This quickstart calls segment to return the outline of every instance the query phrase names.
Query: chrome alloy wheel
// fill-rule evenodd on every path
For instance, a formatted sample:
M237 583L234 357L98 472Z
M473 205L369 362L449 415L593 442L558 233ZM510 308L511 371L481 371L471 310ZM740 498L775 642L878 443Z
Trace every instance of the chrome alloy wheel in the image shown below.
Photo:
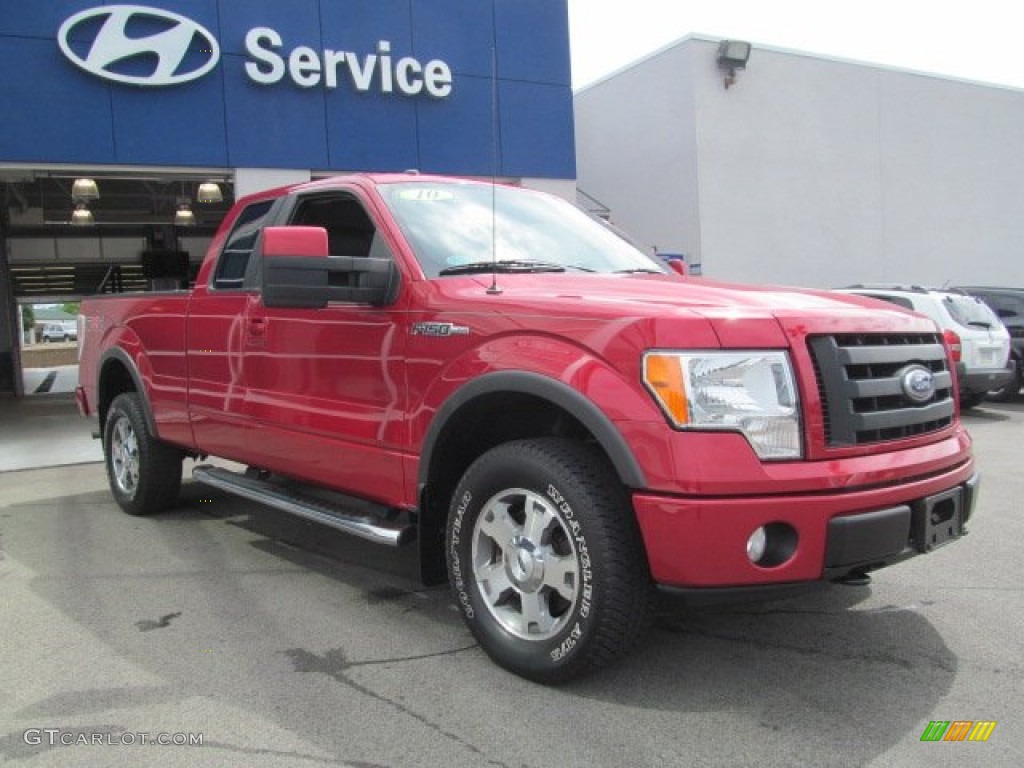
M118 489L128 497L134 497L139 481L139 450L137 436L128 418L121 415L114 425L110 448L110 458L115 482Z
M572 614L577 601L580 578L580 565L572 536L551 501L529 490L514 488L495 495L483 506L474 526L472 544L473 575L487 609L503 629L522 639L542 641L550 639L562 630Z

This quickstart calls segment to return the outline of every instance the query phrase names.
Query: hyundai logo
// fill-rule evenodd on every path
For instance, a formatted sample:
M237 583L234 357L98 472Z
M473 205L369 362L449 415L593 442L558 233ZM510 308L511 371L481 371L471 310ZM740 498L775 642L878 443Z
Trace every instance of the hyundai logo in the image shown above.
M932 399L935 394L935 383L933 373L922 365L912 365L903 370L901 377L901 386L906 397L914 403L924 403Z
M111 5L84 10L66 19L58 31L58 43L65 56L78 67L98 77L118 82L144 86L167 86L188 82L203 76L216 66L220 55L219 44L210 32L198 23L179 14L159 9L130 5ZM72 43L85 54L80 54L72 47ZM140 66L148 71L139 73Z

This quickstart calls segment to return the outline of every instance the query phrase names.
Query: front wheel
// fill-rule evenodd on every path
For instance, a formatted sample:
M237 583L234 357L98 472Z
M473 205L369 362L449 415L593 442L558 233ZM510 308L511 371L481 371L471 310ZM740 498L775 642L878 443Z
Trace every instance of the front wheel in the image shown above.
M104 453L110 488L115 499L124 511L133 515L146 515L155 513L171 505L177 499L180 488L183 456L179 450L158 440L149 430L138 394L129 392L117 396L112 402L107 414L104 431Z
M454 596L474 637L493 660L516 674L542 683L558 683L602 667L628 651L646 625L651 606L649 574L640 536L628 495L605 457L596 449L571 440L546 438L505 443L487 452L468 468L454 495L446 532L446 549L450 582Z

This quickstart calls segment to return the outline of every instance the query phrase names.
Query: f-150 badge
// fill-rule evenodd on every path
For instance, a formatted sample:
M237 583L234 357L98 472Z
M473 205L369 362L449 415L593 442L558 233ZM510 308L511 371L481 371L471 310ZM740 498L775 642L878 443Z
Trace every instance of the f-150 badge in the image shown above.
M460 335L469 335L470 329L465 326L461 326L450 323L428 322L417 322L412 325L411 330L412 335L420 335L436 337L444 337Z

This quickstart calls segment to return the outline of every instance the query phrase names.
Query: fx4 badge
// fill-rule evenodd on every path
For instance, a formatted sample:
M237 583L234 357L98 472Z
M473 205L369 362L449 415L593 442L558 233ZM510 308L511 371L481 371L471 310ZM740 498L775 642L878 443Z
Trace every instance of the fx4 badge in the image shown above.
M437 337L444 337L460 335L469 335L470 331L469 327L455 325L451 323L427 322L417 322L412 325L411 330L412 335L419 335Z

